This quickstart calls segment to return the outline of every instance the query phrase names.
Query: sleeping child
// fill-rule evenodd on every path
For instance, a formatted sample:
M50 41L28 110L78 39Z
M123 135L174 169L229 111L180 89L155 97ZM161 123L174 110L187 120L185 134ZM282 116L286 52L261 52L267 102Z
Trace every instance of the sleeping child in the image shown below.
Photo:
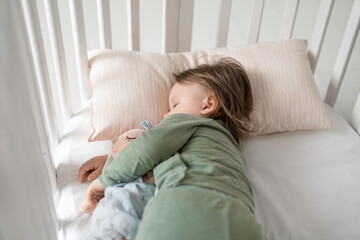
M176 82L172 87L169 97L169 106L170 110L159 124L144 132L135 139L114 158L109 158L99 177L92 182L87 192L86 206L95 206L104 195L105 188L121 183L131 182L153 169L157 192L147 203L136 234L136 239L158 240L209 239L267 239L255 218L252 188L246 174L246 164L238 142L252 135L250 116L252 109L252 96L250 83L245 71L239 62L232 58L220 58L209 64L203 64L175 75Z

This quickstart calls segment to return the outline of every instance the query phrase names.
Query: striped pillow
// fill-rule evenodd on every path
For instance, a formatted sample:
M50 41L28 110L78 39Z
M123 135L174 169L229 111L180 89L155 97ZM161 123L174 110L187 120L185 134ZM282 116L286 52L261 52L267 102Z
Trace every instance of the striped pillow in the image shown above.
M168 97L171 87L175 81L171 73L178 73L187 69L210 61L214 55L221 55L233 57L241 62L245 68L251 82L254 100L253 124L258 134L266 134L276 132L330 128L330 122L326 114L322 100L314 81L307 56L307 42L303 40L286 40L276 42L252 44L236 48L222 48L193 52L166 54L133 52L116 50L94 50L89 53L90 78L92 90L92 133L88 141L107 140L112 140L130 129L137 128L142 120L147 120L153 125L158 124L168 110Z

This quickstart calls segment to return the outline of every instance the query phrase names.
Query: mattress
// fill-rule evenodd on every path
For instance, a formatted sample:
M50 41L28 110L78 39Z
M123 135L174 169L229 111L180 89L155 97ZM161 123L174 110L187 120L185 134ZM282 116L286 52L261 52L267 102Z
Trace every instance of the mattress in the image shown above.
M263 227L268 239L280 240L301 239L360 239L360 138L344 119L340 116L329 106L325 105L328 114L331 120L332 129L278 133L255 137L245 142L242 147L247 163L248 176L253 186L255 205L255 214L258 221ZM55 197L55 201L59 222L59 239L82 239L90 226L90 215L79 211L80 202L85 198L88 182L81 184L78 180L78 170L82 163L95 156L106 154L111 150L111 141L91 142L86 141L91 133L90 121L91 111L91 104L90 99L83 107L76 112L65 128L55 155L58 184L58 191Z

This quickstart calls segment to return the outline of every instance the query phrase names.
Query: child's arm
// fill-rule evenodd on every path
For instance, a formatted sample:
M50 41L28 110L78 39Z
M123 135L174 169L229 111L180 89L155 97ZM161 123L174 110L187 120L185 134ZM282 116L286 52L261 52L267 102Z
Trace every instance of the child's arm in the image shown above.
M82 203L79 209L85 212L92 213L95 208L100 200L104 197L104 194L105 188L101 183L97 177L91 184L87 190L86 197L86 198Z
M155 165L168 158L175 153L180 150L189 139L201 122L207 123L212 120L185 114L178 113L169 116L162 120L160 124L144 132L118 154L118 156L113 159L110 157L99 178L101 182L105 187L114 185L120 182L124 183L132 181L149 171L153 169Z

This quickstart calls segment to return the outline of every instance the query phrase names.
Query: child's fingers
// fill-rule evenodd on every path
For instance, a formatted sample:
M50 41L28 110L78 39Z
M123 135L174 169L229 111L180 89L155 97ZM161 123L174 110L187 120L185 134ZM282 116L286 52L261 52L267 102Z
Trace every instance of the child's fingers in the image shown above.
M84 175L80 173L79 174L78 178L80 183L84 183Z
M84 176L87 171L84 166L85 165L82 165L79 170L79 176L78 174L79 180L82 184L84 181Z
M91 165L85 163L85 164L82 165L79 170L79 180L82 184L84 182L87 177L92 171L93 170L95 169L95 166Z
M88 181L92 181L98 177L99 175L100 177L101 171L98 167L97 169L96 169L92 172L89 174L88 173L87 179Z
M85 181L85 180L91 172L90 169L89 171L83 172L79 172L79 181L82 183L86 182Z

